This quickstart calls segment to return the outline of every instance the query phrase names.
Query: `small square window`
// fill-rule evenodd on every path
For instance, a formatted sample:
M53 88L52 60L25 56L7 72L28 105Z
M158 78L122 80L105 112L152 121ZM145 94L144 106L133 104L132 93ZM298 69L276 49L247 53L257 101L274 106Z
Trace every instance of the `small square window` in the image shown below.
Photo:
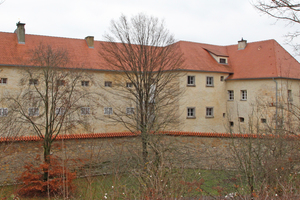
M233 99L234 101L234 91L232 90L228 90L228 100L232 101Z
M88 107L82 107L81 110L81 115L89 115L90 113L90 108Z
M0 84L7 84L7 80L9 79L5 78L0 78Z
M195 108L193 107L189 107L191 108L187 108L187 118L195 118Z
M65 80L57 80L57 86L64 86L65 84Z
M187 85L190 86L195 86L195 76L187 76Z
M244 122L244 117L239 117L239 122Z
M206 86L210 87L214 86L214 82L213 77L209 76L207 77L206 78Z
M89 81L81 81L81 85L84 87L88 87L89 85Z
M132 107L127 107L126 110L126 114L129 115L134 114L134 108Z
M38 85L38 79L29 79L29 85Z
M112 115L113 113L113 109L110 107L105 107L104 110L104 115Z
M133 86L134 85L130 82L127 82L126 85L127 88L132 88Z
M219 61L219 63L226 64L227 62L225 58L220 58Z
M243 101L247 100L247 90L241 90L241 100L245 100Z
M112 82L110 81L105 81L105 87L112 87Z
M232 127L234 126L234 122L232 121L229 122L231 128Z
M0 117L4 117L8 115L8 108L0 108Z
M224 76L220 76L220 81L224 81Z
M29 108L28 109L28 115L31 116L39 116L39 108L33 107Z
M264 118L261 118L261 123L266 123L268 121Z
M213 107L206 107L206 117L210 118L213 117L214 117Z
M55 114L58 115L63 115L65 112L65 108L63 107L57 107L55 110Z

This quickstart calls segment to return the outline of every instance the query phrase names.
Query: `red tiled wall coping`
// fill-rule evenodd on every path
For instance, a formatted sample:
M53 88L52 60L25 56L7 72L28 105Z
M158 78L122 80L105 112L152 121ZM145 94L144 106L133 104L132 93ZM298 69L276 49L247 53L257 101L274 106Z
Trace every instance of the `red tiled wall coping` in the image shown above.
M228 138L275 138L280 136L270 135L272 134L266 135L242 134L236 133L214 133L192 132L185 132L169 131L165 131L163 132L159 132L162 134L174 136L188 136L207 137ZM104 138L125 137L131 137L140 135L140 133L124 132L116 132L114 133L95 133L79 134L65 135L61 135L57 136L56 140L60 140L65 139L63 140L80 139ZM43 140L40 137L36 136L21 136L17 137L0 137L0 142L19 141L39 141ZM287 136L284 138L291 139L299 139L300 137L300 136L294 135L292 136Z

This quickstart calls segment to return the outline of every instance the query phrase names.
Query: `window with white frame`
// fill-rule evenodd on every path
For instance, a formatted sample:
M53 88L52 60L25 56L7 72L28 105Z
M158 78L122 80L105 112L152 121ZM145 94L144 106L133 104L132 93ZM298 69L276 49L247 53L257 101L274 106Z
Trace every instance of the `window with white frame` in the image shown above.
M214 117L214 111L213 107L206 107L206 117L207 117L209 118Z
M81 107L81 115L89 115L90 113L90 108L88 107Z
M241 90L241 100L247 100L247 90Z
M81 85L84 87L88 87L89 85L89 81L81 81Z
M220 58L219 61L219 63L226 64L227 63L227 59L225 58Z
M35 107L30 107L32 108L28 108L28 115L31 116L39 116L39 108Z
M112 82L110 81L105 81L105 82L104 86L107 87L112 87Z
M110 107L105 107L104 110L104 115L112 115L113 113L113 109Z
M0 78L0 84L7 84L7 80L9 79L5 78Z
M187 76L187 85L190 86L195 86L195 76Z
M4 117L8 115L8 108L0 108L0 117Z
M224 76L220 76L220 81L224 81Z
M126 85L127 88L132 88L133 86L134 85L130 82L127 82Z
M63 107L57 107L55 110L55 114L58 115L63 115L65 112L65 108Z
M228 90L228 100L232 101L233 99L234 101L234 91L232 90Z
M187 118L195 118L195 107L188 107L187 110Z
M207 76L206 79L206 86L210 87L214 86L214 78L211 76Z
M38 79L29 79L29 85L38 85Z
M134 114L134 108L132 107L127 107L126 110L126 114L129 115Z

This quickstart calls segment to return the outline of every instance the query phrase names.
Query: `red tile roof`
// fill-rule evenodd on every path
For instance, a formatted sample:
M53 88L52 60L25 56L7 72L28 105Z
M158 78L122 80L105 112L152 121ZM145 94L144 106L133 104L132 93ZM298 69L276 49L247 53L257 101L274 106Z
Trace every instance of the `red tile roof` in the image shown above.
M237 45L221 46L182 41L177 43L186 60L185 66L184 70L231 73L227 80L236 79L270 78L275 77L283 77L300 79L300 64L274 40L268 40L258 42L248 43L245 49L239 51ZM67 50L71 58L71 62L68 67L104 70L111 70L99 53L99 51L102 41L94 41L94 48L89 48L84 39L76 39L56 37L43 36L26 34L25 39L25 44L18 44L17 35L13 33L0 32L0 65L27 65L30 58L28 51L33 49L41 43L45 44L49 44L54 48L63 48ZM219 64L209 53L219 56L224 56L228 57L228 64Z

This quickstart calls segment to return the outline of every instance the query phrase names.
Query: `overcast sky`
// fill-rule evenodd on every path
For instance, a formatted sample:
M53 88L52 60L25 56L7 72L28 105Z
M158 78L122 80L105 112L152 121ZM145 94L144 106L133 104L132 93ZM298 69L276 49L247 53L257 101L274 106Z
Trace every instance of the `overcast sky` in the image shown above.
M275 39L294 56L294 51L286 44L284 35L297 29L297 26L287 25L287 22L276 22L276 20L266 15L259 13L251 4L252 1L246 0L138 0L32 0L6 0L0 6L0 31L5 32L13 32L16 28L16 23L19 21L26 23L25 29L27 34L32 34L63 37L78 38L83 39L88 35L95 36L95 40L103 40L103 34L108 31L109 26L111 19L118 19L122 13L129 17L141 12L157 17L164 20L167 27L177 40L181 40L212 44L221 45L225 45L236 44L242 37L249 42L271 39Z

